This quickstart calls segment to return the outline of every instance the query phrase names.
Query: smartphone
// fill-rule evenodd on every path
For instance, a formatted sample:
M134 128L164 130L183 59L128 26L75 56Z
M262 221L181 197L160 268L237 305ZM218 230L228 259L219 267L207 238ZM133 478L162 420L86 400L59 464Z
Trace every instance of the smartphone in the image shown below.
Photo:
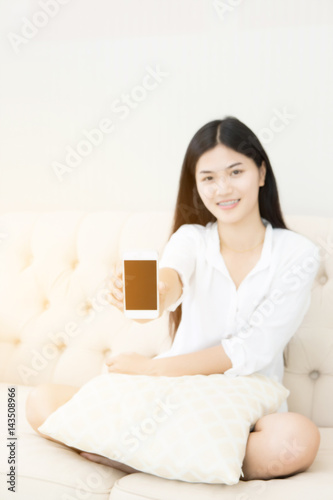
M124 312L126 317L140 319L153 319L159 316L158 272L158 252L154 250L125 251L122 256L123 274Z

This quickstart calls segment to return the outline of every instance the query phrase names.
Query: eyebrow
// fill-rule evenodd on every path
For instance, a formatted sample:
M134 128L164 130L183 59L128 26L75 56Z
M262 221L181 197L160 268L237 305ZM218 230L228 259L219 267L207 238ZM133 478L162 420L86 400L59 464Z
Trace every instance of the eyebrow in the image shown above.
M225 170L229 169L235 166L243 164L241 162L237 162L237 163L232 164L225 168ZM213 171L203 170L199 172L199 174L206 173L217 173Z

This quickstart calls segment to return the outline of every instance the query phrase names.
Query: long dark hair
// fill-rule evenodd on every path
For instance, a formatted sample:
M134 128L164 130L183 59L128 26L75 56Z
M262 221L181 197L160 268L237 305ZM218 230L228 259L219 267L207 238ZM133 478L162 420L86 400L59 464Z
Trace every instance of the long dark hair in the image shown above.
M184 224L199 224L205 226L209 222L216 222L216 218L204 205L197 191L195 176L195 171L197 163L202 154L220 144L232 149L252 159L259 168L264 160L266 166L265 185L259 188L259 206L260 216L270 222L273 228L279 228L288 229L282 216L276 181L273 172L268 156L256 135L243 123L235 117L228 116L221 120L214 120L201 127L195 134L191 140L186 151L180 176L178 193L171 231L169 238ZM181 303L175 311L169 313L169 332L173 341L181 319L182 309Z

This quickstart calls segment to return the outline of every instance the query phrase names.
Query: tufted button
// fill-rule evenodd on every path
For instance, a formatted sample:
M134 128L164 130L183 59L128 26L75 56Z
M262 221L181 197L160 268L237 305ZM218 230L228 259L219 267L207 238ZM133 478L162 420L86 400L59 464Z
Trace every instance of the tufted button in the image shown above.
M317 370L314 370L309 373L309 377L313 380L315 380L319 378L320 374L321 373Z
M65 343L63 342L59 342L61 343L57 344L57 348L60 350L62 350L67 347Z
M76 313L80 316L82 317L86 317L90 316L91 312L91 311L93 308L92 304L90 300L91 299L86 299L79 303L76 309ZM87 318L84 320L88 320Z
M111 354L112 350L110 348L106 348L103 350L103 354L105 358L106 357Z
M31 265L32 265L33 259L33 255L29 255L28 257L27 255L25 266L28 267Z
M328 281L328 277L326 275L322 275L319 280L320 284L324 285Z
M46 299L44 302L44 306L43 304L44 309L49 309L50 305L50 302Z
M21 339L19 338L15 338L13 341L14 344L16 345L20 343L21 343Z
M79 262L77 259L73 261L72 264L72 268L74 269L78 266Z
M88 314L92 308L93 307L91 302L89 301L91 300L87 300L82 308L82 310L83 310Z

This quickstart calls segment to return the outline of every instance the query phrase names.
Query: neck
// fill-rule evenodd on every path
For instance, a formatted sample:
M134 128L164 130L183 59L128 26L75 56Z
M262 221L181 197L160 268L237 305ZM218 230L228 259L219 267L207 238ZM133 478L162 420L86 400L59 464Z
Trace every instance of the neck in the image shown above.
M228 250L233 249L240 251L244 251L252 248L258 245L258 249L265 236L265 230L266 228L261 219L259 213L256 216L248 217L234 223L225 223L219 220L217 222L220 241L220 250L224 249Z

